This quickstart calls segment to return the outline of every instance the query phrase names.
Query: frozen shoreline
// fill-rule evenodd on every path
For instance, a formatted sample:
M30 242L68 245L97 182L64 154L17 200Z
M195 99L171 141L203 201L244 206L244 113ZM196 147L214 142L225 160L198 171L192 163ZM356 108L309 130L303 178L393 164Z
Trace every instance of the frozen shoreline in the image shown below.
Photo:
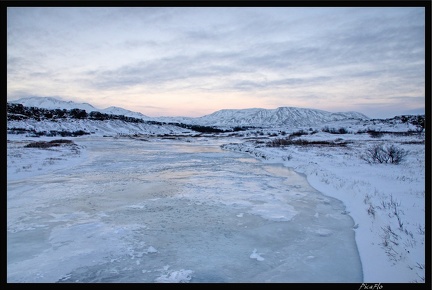
M354 145L347 148L335 147L327 148L294 146L273 148L255 144L250 141L223 145L224 149L247 153L264 162L271 163L280 163L300 174L305 175L310 185L325 195L335 198L343 202L346 207L346 212L352 217L355 222L354 230L359 253L361 258L364 278L364 282L388 282L393 283L424 282L425 272L425 161L425 146L410 144L403 147L410 151L407 159L399 165L391 164L369 164L360 158L361 152L365 150L367 143L357 139ZM323 136L318 135L312 138L318 139ZM391 143L395 140L386 140L385 142ZM399 213L399 220L395 212Z

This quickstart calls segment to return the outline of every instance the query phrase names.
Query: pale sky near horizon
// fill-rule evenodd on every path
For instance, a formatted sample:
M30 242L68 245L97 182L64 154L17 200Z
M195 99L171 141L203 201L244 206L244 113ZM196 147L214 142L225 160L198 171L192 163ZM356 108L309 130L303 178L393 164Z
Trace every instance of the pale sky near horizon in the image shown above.
M100 109L115 106L142 113L148 116L202 116L221 109L265 108L270 109L286 106L320 109L332 112L358 111L372 118L387 118L395 115L425 113L425 9L421 7L344 8L250 7L134 7L96 8L84 7L69 8L53 7L34 8L24 7L7 7L7 101L30 96L54 97L68 101L87 102Z

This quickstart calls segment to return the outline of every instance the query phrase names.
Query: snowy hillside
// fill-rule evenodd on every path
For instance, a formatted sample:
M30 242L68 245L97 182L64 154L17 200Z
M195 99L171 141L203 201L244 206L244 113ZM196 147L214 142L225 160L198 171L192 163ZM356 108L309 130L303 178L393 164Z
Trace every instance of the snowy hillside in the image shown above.
M49 109L66 109L68 110L77 108L78 109L84 110L88 112L95 111L101 111L88 103L79 103L71 101L65 101L50 97L27 97L12 101L7 101L10 103L21 104L27 107L33 107Z
M26 137L31 136L35 137L44 136L52 136L73 137L92 134L101 135L116 135L120 134L135 135L139 134L156 135L178 135L204 133L221 133L225 131L209 126L191 125L180 123L168 123L142 119L121 115L108 114L95 111L88 113L84 110L75 108L70 110L62 109L49 109L23 106L22 104L11 103L7 103L7 126L8 134L26 134Z
M139 118L144 120L148 120L153 119L142 114L138 112L135 112L118 107L114 106L109 107L104 109L100 109L95 107L90 104L86 103L79 103L71 101L65 101L50 97L29 97L23 98L14 101L10 101L10 103L21 104L27 107L33 107L49 109L64 109L69 110L77 108L78 109L84 110L88 113L94 111L104 113L104 114L121 115L134 118Z
M149 120L153 119L149 117L138 112L135 112L118 107L112 106L102 110L98 110L99 112L107 114L118 115L123 115L128 117L139 118L145 120Z
M18 120L8 121L8 133L23 134L31 136L46 135L51 135L56 136L60 135L64 136L68 136L67 132L73 135L78 135L89 134L98 136L123 134L128 135L140 134L157 135L170 134L175 135L192 134L197 132L184 128L167 124L148 123L146 122L141 123L127 122L120 120L91 120L69 119L53 122L54 121L45 120L37 121L33 119L27 120Z
M120 115L159 122L191 124L205 126L211 126L230 127L243 126L266 127L283 126L293 128L305 126L311 126L320 125L328 122L344 120L366 120L370 118L358 112L345 112L333 113L321 110L291 107L280 107L276 109L263 109L259 108L245 109L226 109L217 111L211 114L196 118L186 117L161 117L151 118L140 113L113 106L105 109L98 109L89 104L58 100L54 98L29 97L10 102L19 104L29 107L34 107L50 109L72 109L76 108L84 110L88 113L92 111L97 111L105 114Z
M282 107L275 109L263 109L257 108L236 110L232 109L224 109L205 116L195 118L189 117L165 117L151 118L140 113L113 106L102 110L96 108L89 104L63 101L52 98L43 98L31 97L9 102L7 114L8 120L7 126L8 132L34 135L39 133L55 131L57 135L61 132L75 133L81 130L87 134L105 135L128 134L148 134L152 135L165 134L174 134L179 135L201 133L223 133L259 129L265 129L274 134L287 131L304 130L308 131L313 127L317 127L323 131L336 131L342 128L350 133L369 133L378 135L390 132L422 131L424 127L424 115L415 115L397 116L387 119L370 119L366 116L357 112L347 112L333 113L321 110L290 107Z
M287 107L280 107L276 109L263 109L255 108L251 109L235 110L227 109L218 111L206 116L196 118L195 121L206 126L210 124L217 126L255 126L259 127L280 126L296 127L305 126L312 126L322 124L327 122L348 119L370 119L366 116L357 112L349 112L333 113L321 110L303 108Z

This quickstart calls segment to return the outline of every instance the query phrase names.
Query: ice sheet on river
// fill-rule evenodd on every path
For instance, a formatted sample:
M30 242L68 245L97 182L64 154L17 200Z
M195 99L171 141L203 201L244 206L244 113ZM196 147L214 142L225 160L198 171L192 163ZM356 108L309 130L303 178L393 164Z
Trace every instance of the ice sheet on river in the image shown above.
M145 142L123 139L83 138L75 142L86 146L88 160L78 166L27 179L8 180L7 282L262 282L358 282L362 280L361 265L354 239L353 221L344 211L344 205L339 201L322 195L309 186L303 177L281 166L264 164L241 154L220 150L219 144L206 142L182 143L177 141Z

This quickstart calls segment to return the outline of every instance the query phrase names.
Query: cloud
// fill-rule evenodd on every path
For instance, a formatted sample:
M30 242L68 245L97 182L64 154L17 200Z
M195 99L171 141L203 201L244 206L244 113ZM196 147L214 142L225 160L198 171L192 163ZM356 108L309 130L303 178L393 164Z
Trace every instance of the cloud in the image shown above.
M308 95L316 96L309 107L319 104L319 98L325 101L332 97L338 100L377 98L390 98L397 95L418 96L424 94L425 59L424 8L335 8L257 7L231 8L223 7L205 8L201 7L93 8L48 8L8 8L7 47L8 97L23 91L37 90L35 94L63 93L83 98L89 91L92 96L121 94L126 92L161 94L199 93L214 93L208 98L220 98L221 94L237 93L250 96L253 101L263 98L277 104L277 95L282 105L286 94L298 98Z
M97 88L117 88L128 87L138 85L150 85L157 86L165 84L169 82L185 81L192 82L196 79L221 76L228 76L234 73L248 71L243 68L230 66L228 63L233 55L232 53L207 53L191 56L187 55L183 55L172 57L168 57L135 63L128 64L115 69L86 71L86 75L91 79L90 83Z

